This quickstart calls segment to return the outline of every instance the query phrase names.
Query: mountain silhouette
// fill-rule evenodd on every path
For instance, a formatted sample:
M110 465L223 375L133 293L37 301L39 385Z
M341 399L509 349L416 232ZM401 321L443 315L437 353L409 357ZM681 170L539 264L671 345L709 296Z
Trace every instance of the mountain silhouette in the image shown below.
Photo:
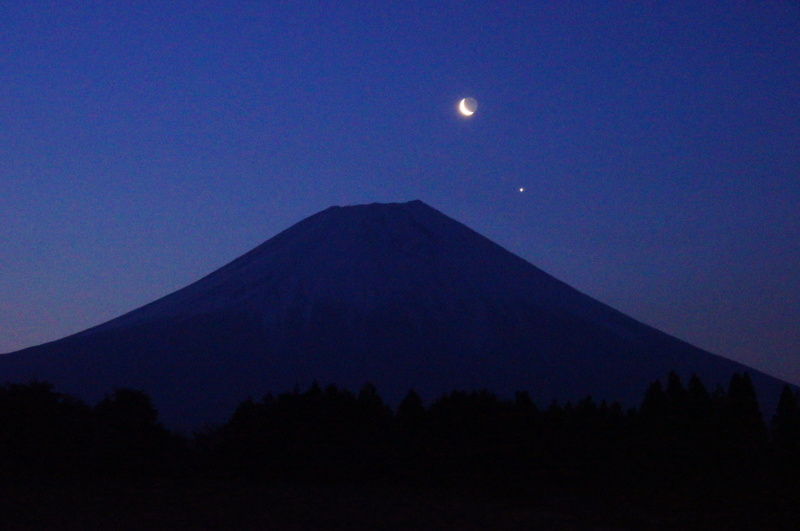
M733 372L749 372L763 400L777 397L783 382L748 367L697 348L643 324L583 294L419 200L406 203L331 207L303 220L225 266L189 286L106 323L57 341L0 356L0 381L21 382L36 379L51 381L59 390L93 401L117 387L139 388L150 394L166 425L188 427L224 420L243 399L307 386L314 380L356 390L369 380L387 400L396 403L412 388L430 400L449 390L488 389L505 396L524 389L545 406L551 399L579 399L586 395L634 406L648 384L673 370L686 378L695 372L707 386L726 385Z

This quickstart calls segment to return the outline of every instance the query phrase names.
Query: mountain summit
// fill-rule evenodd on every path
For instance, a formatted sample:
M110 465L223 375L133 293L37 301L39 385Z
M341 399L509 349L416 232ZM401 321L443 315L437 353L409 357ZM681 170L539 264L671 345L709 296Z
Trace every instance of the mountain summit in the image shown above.
M504 395L525 389L540 401L578 399L586 395L629 402L639 398L649 383L673 370L686 377L695 372L708 385L726 384L733 372L749 371L759 391L777 396L781 382L755 370L704 351L647 326L579 292L421 201L399 204L376 204L329 208L298 223L225 266L189 286L113 320L71 336L0 357L0 381L49 380L59 390L93 400L116 387L132 387L148 391L167 425L191 426L224 420L244 398L306 386L314 380L355 389L370 380L385 397L396 403L411 387L429 399L449 390L486 388Z

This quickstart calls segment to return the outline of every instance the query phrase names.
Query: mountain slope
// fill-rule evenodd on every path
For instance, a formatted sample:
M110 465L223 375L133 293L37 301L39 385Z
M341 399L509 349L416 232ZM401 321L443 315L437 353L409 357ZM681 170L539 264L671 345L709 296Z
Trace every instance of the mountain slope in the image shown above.
M243 398L308 385L313 379L356 389L371 380L385 397L396 402L412 387L429 399L451 389L489 388L505 395L525 388L541 401L579 398L584 395L628 401L638 400L647 384L672 369L687 377L696 372L708 386L725 385L733 372L748 370L766 399L776 398L781 382L731 361L696 348L642 324L577 291L420 201L401 204L378 204L329 208L300 222L194 284L111 321L63 339L0 357L0 380L48 379L60 389L92 400L116 386L138 387L150 393L168 425L222 421Z

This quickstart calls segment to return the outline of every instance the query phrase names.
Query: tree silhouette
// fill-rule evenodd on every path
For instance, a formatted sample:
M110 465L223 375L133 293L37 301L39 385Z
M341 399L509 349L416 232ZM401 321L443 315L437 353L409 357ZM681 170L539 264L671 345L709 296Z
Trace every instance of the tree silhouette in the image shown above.
M800 464L800 396L785 384L780 395L775 414L772 419L771 427L773 443L777 456L782 464L787 465L796 471Z
M726 412L726 418L732 431L731 434L738 445L742 447L745 451L756 450L760 448L766 443L767 437L766 428L760 410L755 390L751 380L747 373L742 374L736 373L732 377L729 385L727 399L723 405Z
M666 408L666 398L663 387L660 381L656 380L647 388L640 409L641 414L646 417L656 417L663 414Z
M143 391L125 388L120 388L105 396L94 408L94 414L99 432L98 439L98 465L101 472L116 474L141 474L156 473L169 466L176 464L172 459L181 442L167 431L158 420L158 414L149 396Z
M73 397L55 392L51 383L35 381L27 384L10 384L0 388L0 474L58 473L82 467L91 454L92 426L88 406Z

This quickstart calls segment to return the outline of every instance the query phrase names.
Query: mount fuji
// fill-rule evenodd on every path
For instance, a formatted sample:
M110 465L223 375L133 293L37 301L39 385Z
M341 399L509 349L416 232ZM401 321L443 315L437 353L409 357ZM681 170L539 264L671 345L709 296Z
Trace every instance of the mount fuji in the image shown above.
M376 204L328 208L290 227L234 261L185 288L103 324L56 341L0 356L0 382L51 381L58 390L94 401L117 386L146 390L168 426L196 427L202 423L223 421L244 398L306 386L315 380L356 390L369 380L388 401L396 403L412 388L430 400L447 391L485 388L503 395L527 389L539 403L592 396L634 406L649 383L673 370L685 378L695 372L707 386L726 385L733 372L749 372L762 400L776 398L783 382L738 363L707 352L643 324L583 294L419 200L401 204Z

